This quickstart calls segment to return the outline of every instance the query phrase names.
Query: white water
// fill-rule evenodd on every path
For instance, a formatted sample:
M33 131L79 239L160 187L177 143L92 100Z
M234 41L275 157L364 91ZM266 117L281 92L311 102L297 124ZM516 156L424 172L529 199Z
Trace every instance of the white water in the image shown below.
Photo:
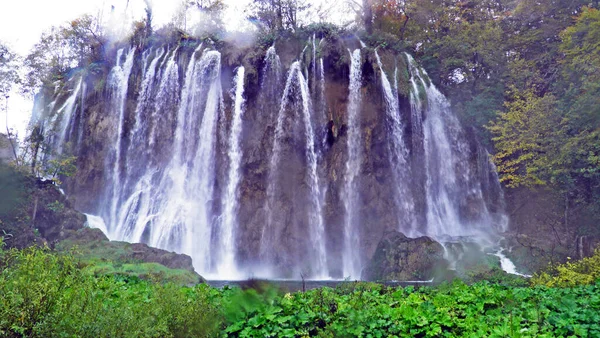
M100 216L93 215L89 214L85 214L86 218L86 224L89 228L93 228L101 230L106 236L108 234L108 230L104 221Z
M342 196L345 211L344 228L343 269L343 277L360 278L361 269L360 236L358 226L359 221L357 211L360 203L358 193L358 178L360 173L362 153L361 148L362 141L359 116L362 99L361 95L362 79L361 56L360 49L356 49L351 55L349 95L347 132L348 134L348 159L345 166L345 175L344 188Z
M301 102L301 116L295 116L302 119L305 135L305 154L307 161L307 179L310 192L309 200L311 204L308 209L308 222L311 229L309 233L312 245L313 261L311 278L327 278L329 274L327 270L324 222L322 212L322 197L317 166L317 158L315 150L314 133L311 120L311 101L307 82L302 73L300 62L296 61L291 65L281 101L275 133L273 151L271 158L269 180L267 191L267 209L269 214L267 225L263 230L261 241L261 252L266 259L272 259L268 251L272 246L274 239L274 227L273 210L277 180L276 174L281 160L282 143L285 136L284 131L284 121L286 117L286 110L290 104L290 96L294 94L294 102Z
M161 75L160 81L157 93L155 98L154 111L152 118L152 123L148 140L150 147L163 137L167 137L171 135L156 135L157 126L169 123L172 119L168 117L167 110L171 107L176 106L178 102L178 98L180 90L179 79L179 68L176 62L177 48L172 52L171 56L168 60Z
M502 270L510 274L512 274L528 278L533 277L530 275L523 274L518 272L514 263L503 254L504 249L501 249L496 252L492 254L500 259L500 262Z
M407 55L412 79L413 91L411 98L411 107L418 110L425 109L426 120L418 121L423 115L419 112L413 115L418 119L412 125L417 126L422 125L423 131L423 145L425 156L427 220L426 234L435 238L441 239L448 236L459 237L473 237L485 245L490 245L491 237L501 227L494 223L493 217L488 210L484 199L479 178L470 171L469 164L469 146L464 137L462 129L456 117L452 114L449 103L434 85L423 78L428 75L423 69L419 69L412 57ZM461 209L465 206L478 211L468 218L461 215ZM425 104L420 100L419 87L424 88L427 100Z
M196 270L210 276L216 265L210 256L212 231L214 223L213 209L214 174L217 121L222 105L220 53L213 51L205 51L200 60L196 61L197 49L192 55L185 74L184 85L180 92L174 93L175 89L179 90L175 50L165 62L154 94L151 76L162 53L156 54L146 74L143 95L152 95L153 101L148 97L140 97L138 105L150 106L151 117L136 113L140 121L133 129L132 144L131 159L128 163L128 170L140 173L131 179L129 192L124 191L125 187L114 185L117 196L123 195L118 202L119 207L109 227L110 237L133 242L143 241L152 246L183 253L192 256ZM172 155L162 170L145 161L139 161L139 156L144 154L136 149L143 146L144 134L140 132L145 129L150 134L148 123L155 123L156 137L162 126L161 118L155 115L162 114L169 105L178 104L172 100L179 100L176 118L175 136L171 145L162 145L162 149Z
M123 49L120 49L117 53L116 64L111 71L108 77L108 85L110 90L111 112L116 113L118 117L117 122L117 129L114 138L115 138L114 147L110 150L111 154L110 159L107 165L112 167L112 173L110 178L113 180L113 188L109 200L111 204L110 217L111 222L117 219L119 195L118 190L121 185L121 145L123 133L125 108L125 104L128 88L129 77L133 64L133 58L135 53L135 49L131 48L127 55L125 62L121 65L121 60Z
M399 210L400 218L398 221L399 226L399 230L408 236L414 236L416 227L414 218L415 210L414 200L410 189L411 177L410 168L408 162L408 150L405 144L403 130L404 126L401 120L397 91L393 90L387 76L384 71L383 66L377 51L374 52L380 69L381 83L384 96L389 133L388 149L394 176L396 192L396 204Z
M370 230L361 221L360 179L364 156L361 123L362 81L360 48L351 53L350 81L347 112L347 161L343 170L340 197L344 209L343 223L337 225L340 232L327 234L324 220L325 190L322 161L328 160L327 148L316 142L319 131L330 120L325 118L325 75L322 59L316 60L316 38L312 37L312 68L297 62L292 63L284 88L281 63L273 46L267 51L258 94L258 119L252 128L243 128L245 68L239 67L235 78L230 119L225 115L221 85L221 54L206 49L199 59L201 45L191 56L184 73L178 66L178 56L187 54L184 47L166 52L162 49L142 54L144 66L130 81L141 81L135 109L125 104L134 49L126 56L121 49L109 78L108 117L118 122L118 129L111 131L115 139L106 158L107 195L97 211L107 222L106 230L112 239L140 242L192 256L196 270L206 277L216 279L238 279L252 274L267 277L281 276L278 270L284 263L296 275L301 271L310 278L330 279L327 258L327 236L338 236L342 251L342 276L360 279L364 256L361 250L363 235ZM486 207L487 190L497 190L497 181L485 154L481 154L476 170L469 167L469 150L461 129L446 100L427 80L426 75L413 61L409 61L412 87L410 115L413 139L426 155L418 160L423 170L422 182L415 182L409 170L416 158L408 156L398 94L398 67L395 68L391 84L376 51L386 116L388 145L399 215L399 230L408 235L428 235L442 242L448 237L463 236L476 237L485 242L496 230L506 229L506 216ZM245 135L258 125L265 125L264 137L267 156L265 214L258 213L257 219L267 218L261 233L251 234L260 244L263 271L249 270L239 262L246 258L238 254L249 220L237 218L242 203L239 190L242 183L242 147ZM426 205L421 216L428 221L416 228L414 220L415 209L411 189L421 183ZM298 261L281 259L280 244L298 241L294 252L305 256ZM300 202L291 206L286 219L275 219L289 211L273 210L274 206L281 206L279 196ZM301 165L289 182L287 155L297 156L292 163ZM70 96L83 99L86 84L81 81ZM217 163L222 163L222 179L217 179ZM472 215L464 215L469 206L477 211ZM284 234L299 237L282 239ZM88 221L98 225L101 219ZM83 103L79 108L83 118Z
M235 86L233 117L229 138L228 151L229 166L227 186L222 200L223 206L223 212L220 231L219 258L220 262L217 266L217 271L219 271L219 277L226 279L237 279L241 278L235 259L236 246L235 241L236 230L238 221L237 216L239 196L239 186L241 178L240 170L242 154L240 146L240 141L242 129L242 119L245 101L244 96L244 83L245 69L241 65L237 70L234 80Z
M58 112L60 115L59 137L56 141L57 151L59 154L63 152L63 147L67 138L68 131L68 127L74 123L73 118L75 111L78 96L80 91L82 87L83 80L81 77L79 81L72 93L65 102L59 109Z

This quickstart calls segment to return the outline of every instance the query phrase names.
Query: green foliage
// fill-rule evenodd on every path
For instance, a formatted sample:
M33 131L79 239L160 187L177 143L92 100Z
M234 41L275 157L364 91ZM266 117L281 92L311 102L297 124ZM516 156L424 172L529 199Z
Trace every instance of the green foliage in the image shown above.
M76 163L77 158L74 156L63 156L61 155L56 158L49 160L46 168L45 169L46 176L49 177L58 184L61 183L59 179L61 177L69 177L75 174L76 170L77 170Z
M20 251L12 249L4 252L0 264L0 335L4 337L195 337L213 336L220 322L215 303L211 302L213 291L205 286L183 288L170 284L155 284L132 278L119 276L95 277L81 270L75 257L69 254L61 255L53 254L48 249L31 248Z
M287 337L310 336L333 337L382 337L397 336L448 337L462 336L475 337L551 337L562 335L594 336L600 334L600 284L572 289L532 288L513 288L483 282L468 286L459 281L434 288L390 288L375 284L351 283L336 289L324 288L274 297L270 294L259 294L255 291L223 290L223 301L239 305L232 315L226 316L227 322L226 335L240 337Z
M25 70L25 78L22 84L22 92L33 94L44 85L54 86L56 80L63 80L67 71L77 67L84 67L89 64L103 59L103 49L106 42L99 19L88 15L84 15L76 19L57 27L53 27L47 32L43 33L39 41L25 58L23 63Z
M532 285L544 285L550 287L573 287L581 285L590 285L600 280L600 249L596 249L594 256L584 258L578 261L572 262L568 262L553 267L548 271L535 275L531 280Z
M466 336L473 337L513 337L598 336L600 330L600 283L568 288L549 288L545 286L522 288L480 282L469 286L459 281L430 288L394 288L372 283L343 283L335 289L323 288L308 291L283 294L274 289L246 290L226 287L220 290L202 284L192 287L180 287L170 283L160 284L125 276L108 276L96 277L86 272L73 254L56 255L47 249L31 248L20 251L16 250L0 251L0 336L12 337L205 337L218 335L236 337L341 337L354 336L377 337L401 336L442 337Z
M23 204L26 200L28 189L28 178L14 168L14 167L0 163L0 219L6 219L9 213L13 211L17 207Z
M508 111L499 114L498 120L490 124L489 129L494 136L493 139L497 152L493 157L498 167L501 182L505 183L508 187L517 187L521 185L530 186L546 184L551 177L559 173L551 171L550 165L553 161L549 156L557 153L557 149L562 142L561 126L562 120L557 111L557 103L555 97L550 94L543 97L537 96L531 89L522 93L513 88L513 100L506 103Z
M53 201L55 202L49 203L46 207L46 208L56 213L59 213L63 211L65 206L64 205L64 204L58 201Z
M18 73L20 60L18 56L14 53L4 44L0 40L0 94L2 98L9 93L13 85L20 83L20 78Z

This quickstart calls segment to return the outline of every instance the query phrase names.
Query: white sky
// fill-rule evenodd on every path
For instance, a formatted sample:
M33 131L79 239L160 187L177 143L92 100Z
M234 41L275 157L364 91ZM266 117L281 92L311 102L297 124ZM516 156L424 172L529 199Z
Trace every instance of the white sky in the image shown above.
M121 15L125 14L130 20L138 20L143 18L145 5L144 0L0 0L0 40L20 55L27 55L31 48L39 39L42 33L52 26L57 26L74 19L84 14L98 15L106 22L114 13ZM18 131L20 137L24 136L27 123L31 112L32 102L14 92L8 102L8 125ZM244 18L244 9L251 0L224 0L227 7L224 17L228 30L233 31L246 29ZM180 0L150 0L153 7L153 26L158 27L170 21ZM342 20L344 8L344 0L311 0L313 4L323 4L327 6L338 6L331 13L334 19ZM6 116L3 112L0 116L0 132L6 132ZM4 111L5 104L4 99L0 97L0 111ZM118 20L116 21L129 27L129 23ZM115 10L110 10L113 5Z

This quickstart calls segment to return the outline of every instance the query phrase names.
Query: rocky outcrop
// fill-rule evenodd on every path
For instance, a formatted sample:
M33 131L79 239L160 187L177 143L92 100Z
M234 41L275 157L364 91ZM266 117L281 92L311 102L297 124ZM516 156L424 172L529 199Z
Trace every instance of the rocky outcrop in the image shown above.
M190 284L204 282L203 278L194 271L192 260L189 256L151 247L145 244L138 243L134 244L123 242L111 241L99 230L86 227L86 216L72 208L71 203L59 190L53 182L48 180L44 181L25 176L10 169L6 169L15 184L0 185L0 192L5 198L10 197L6 204L11 206L11 210L4 212L0 212L0 236L4 237L3 241L10 248L23 248L33 245L46 245L60 252L75 251L83 261L89 264L100 262L109 263L118 266L125 264L142 265L146 263L155 263L168 268L164 270L170 273L169 269L184 271L176 273L178 279L165 279L172 281L180 281L184 284ZM156 278L155 274L145 272L143 267L142 272L135 274L142 277L146 276ZM156 271L155 266L150 267Z
M189 62L194 56L197 60L208 50L220 52L220 86L224 93L232 89L234 69L242 64L246 71L244 92L245 104L240 142L242 156L240 166L241 177L237 199L239 205L234 242L236 264L249 270L264 263L282 277L296 278L314 273L314 242L311 237L315 221L308 218L313 196L319 194L328 271L330 277L343 278L343 254L346 211L344 204L348 157L349 49L360 48L359 39L345 32L327 31L300 31L244 46L236 46L223 41L169 40L138 47L131 55L134 61L127 81L122 113L118 113L111 103L111 89L106 80L112 66L122 64L132 49L123 44L120 52L107 51L102 71L82 78L73 77L65 87L72 88L82 81L87 88L73 112L68 134L63 143L74 145L69 149L77 158L78 173L64 181L64 190L74 199L77 210L103 217L110 228L116 228L122 211L135 217L138 210L158 209L141 207L141 203L159 203L153 198L138 198L136 194L160 195L165 189L157 183L169 182L164 173L174 153L173 139L178 126L177 107ZM383 79L373 46L361 48L360 68L362 75L360 93L362 103L357 113L360 132L360 165L353 190L359 198L352 218L359 240L357 246L359 265L370 260L387 230L408 229L408 223L424 225L426 208L423 136L418 126L412 131L411 119L422 120L412 116L409 99L410 83L409 61L397 50L380 46L376 49L387 77L398 93L398 113L386 114L386 92L382 88ZM231 131L232 104L230 95L225 94L218 114L214 139L214 173L211 165L208 202L189 192L184 194L196 208L206 210L206 220L187 219L186 228L210 228L209 234L192 240L197 247L218 253L222 197L226 192L228 163L226 135ZM282 95L289 69L294 61L300 61L310 92L313 146L317 164L319 192L315 192L306 169L308 165L307 144L301 115L297 111L303 100L297 95L288 95L288 106L283 108L283 135L278 136L280 151L278 163L272 163L275 134ZM409 180L397 175L399 152L393 152L390 144L396 142L390 135L391 119L397 119L406 144L407 165L414 173ZM153 245L188 252L211 268L219 258L181 247L181 234L174 232ZM408 221L399 198L399 181L414 193L414 222ZM277 50L282 66L278 74L265 75L267 50L272 46ZM161 91L159 85L163 82L169 60L176 63L179 74L168 91ZM68 88L46 96L40 107L59 107L69 94ZM161 228L150 221L127 223L142 228L135 240L150 242L152 229ZM471 219L482 207L466 198L460 209L461 218ZM198 140L190 136L190 145L180 148L191 153ZM128 209L108 210L115 199ZM56 108L44 115L55 117L58 113ZM152 81L143 81L147 74L154 74ZM153 81L148 93L141 88ZM192 120L204 112L199 107ZM276 182L274 191L268 191L271 182ZM150 139L151 130L161 137ZM155 215L146 214L142 219L154 219ZM321 60L323 64L323 77L319 74ZM135 124L147 124L145 129Z
M429 280L433 278L437 273L446 271L447 267L447 263L444 257L444 250L441 244L427 237L409 238L398 232L390 232L385 234L383 239L380 242L372 258L363 272L362 278L366 280L396 280L400 281Z

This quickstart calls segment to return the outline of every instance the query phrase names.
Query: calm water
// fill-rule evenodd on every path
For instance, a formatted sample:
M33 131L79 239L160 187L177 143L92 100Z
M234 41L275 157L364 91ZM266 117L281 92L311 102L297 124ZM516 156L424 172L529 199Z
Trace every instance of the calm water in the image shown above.
M271 287L277 288L287 292L291 292L314 289L324 287L334 288L343 284L351 285L357 283L356 281L338 280L305 280L304 282L301 280L272 280L253 279L249 280L234 281L220 280L208 280L207 284L213 287L220 288L226 286L235 286L243 288L255 288L259 289ZM412 286L419 287L433 285L432 281L388 281L386 282L379 282L379 283L387 286L400 287Z

